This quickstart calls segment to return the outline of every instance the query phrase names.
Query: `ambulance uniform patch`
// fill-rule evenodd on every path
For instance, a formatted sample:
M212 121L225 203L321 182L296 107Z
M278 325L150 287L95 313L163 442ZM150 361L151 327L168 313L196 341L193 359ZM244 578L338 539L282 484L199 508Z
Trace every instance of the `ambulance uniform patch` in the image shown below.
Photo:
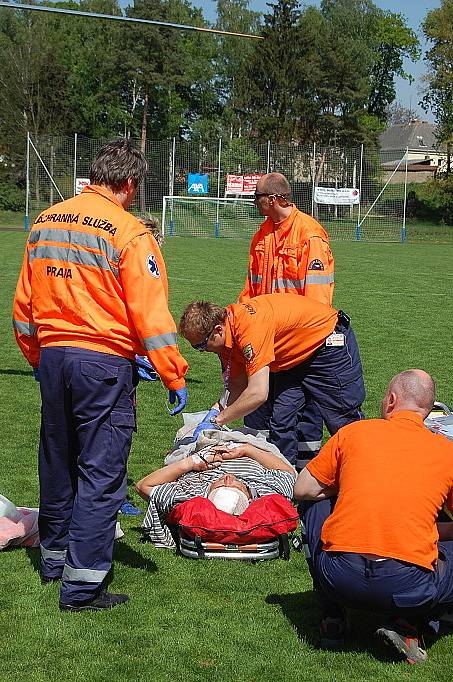
M255 355L255 353L253 347L251 343L250 343L243 347L242 351L245 359L247 363L251 362Z
M319 271L324 270L324 265L321 260L317 259L315 259L310 262L308 266L308 270L315 270Z
M154 254L153 255L152 253L147 256L146 261L146 266L149 272L153 277L158 278L160 277L160 272Z

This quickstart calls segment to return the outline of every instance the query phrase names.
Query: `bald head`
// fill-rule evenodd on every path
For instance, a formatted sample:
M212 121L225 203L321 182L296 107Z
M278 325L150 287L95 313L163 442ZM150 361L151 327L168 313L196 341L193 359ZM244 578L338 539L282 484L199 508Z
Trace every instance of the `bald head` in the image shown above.
M382 412L384 418L389 417L391 413L402 410L409 410L418 412L424 419L432 409L435 398L436 389L434 381L430 375L424 371L419 369L411 369L402 372L392 378L389 385L382 404Z
M291 197L291 188L289 182L283 174L275 172L273 172L263 176L258 180L256 188L257 193L266 193L272 195L282 195L290 201Z

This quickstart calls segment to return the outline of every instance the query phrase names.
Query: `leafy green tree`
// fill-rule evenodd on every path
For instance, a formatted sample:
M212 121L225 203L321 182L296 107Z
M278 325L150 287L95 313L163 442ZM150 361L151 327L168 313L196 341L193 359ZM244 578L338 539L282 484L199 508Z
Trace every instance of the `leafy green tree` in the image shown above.
M0 14L0 87L0 143L8 152L12 159L23 157L26 133L30 131L34 137L44 133L57 134L64 131L67 118L70 112L65 96L68 71L64 63L63 55L65 36L68 30L66 22L60 17L55 15L44 15L19 10L1 9ZM53 40L49 41L49 36L53 36Z
M216 36L217 52L214 62L215 75L212 83L218 98L218 105L217 120L220 125L219 133L230 135L240 134L241 122L238 113L239 103L237 99L236 79L252 57L255 40L229 36ZM216 28L224 31L254 35L259 34L261 13L250 10L248 0L217 0L217 17Z
M177 135L188 135L194 123L210 105L209 83L212 79L212 62L214 51L214 41L209 35L151 26L131 26L127 38L123 64L124 84L124 96L129 113L129 127L132 133L140 132L142 138L149 134L154 139L162 139ZM136 0L127 11L128 15L169 22L205 26L201 11L193 8L186 0L159 0L151 6L147 0Z
M374 55L370 86L370 91L367 102L367 112L382 121L386 120L388 107L395 99L396 94L395 87L395 76L408 80L412 80L403 67L403 60L407 58L413 61L417 60L420 55L419 41L413 30L406 26L403 15L389 12L379 12L377 19L374 35L373 55Z
M279 0L275 5L269 5L273 12L265 15L262 33L264 40L257 42L250 58L244 65L235 93L237 105L241 112L242 121L261 139L273 139L277 141L291 139L296 132L294 75L299 65L298 30L300 10L297 0Z
M66 86L66 100L71 114L68 118L66 130L94 138L105 138L123 134L127 120L127 113L122 96L122 66L124 34L127 29L123 24L107 20L93 19L82 17L70 17L68 27L70 31L66 36L64 51L64 58L68 74ZM71 8L92 12L121 16L121 9L117 0L81 0L72 3Z
M437 132L439 141L447 146L447 175L451 174L451 151L453 143L453 0L441 0L441 6L437 9L431 10L427 15L423 24L424 33L431 44L425 58L428 63L427 88L422 104L427 109L431 109L436 117L438 127Z
M242 119L248 120L249 128L261 138L269 137L277 141L294 139L319 141L325 144L342 145L362 142L374 144L385 122L387 105L394 99L394 80L396 75L405 76L402 66L404 57L415 59L418 54L417 40L414 33L406 27L400 15L383 12L370 0L322 0L319 10L311 5L301 10L296 0L280 0L276 5L269 5L273 13L265 15L263 31L264 41L256 45L248 69L243 69L241 76L241 91L243 106Z

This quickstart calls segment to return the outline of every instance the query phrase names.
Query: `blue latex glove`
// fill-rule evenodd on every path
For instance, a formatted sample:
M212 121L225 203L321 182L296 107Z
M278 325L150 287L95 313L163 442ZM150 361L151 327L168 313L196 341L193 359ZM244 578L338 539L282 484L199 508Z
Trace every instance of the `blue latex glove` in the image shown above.
M32 369L34 378L37 382L40 382L40 377L39 366L38 368L34 368Z
M221 428L220 426L212 422L210 420L219 414L219 409L212 408L207 414L204 418L197 426L192 436L193 442L197 440L198 435L204 430L214 430L212 429L220 430Z
M139 377L142 380L149 381L153 381L158 379L158 375L153 366L150 362L146 356L140 356L136 355L135 360Z
M170 415L173 416L181 412L185 407L187 403L188 394L188 390L185 385L183 388L175 390L169 390L169 402L172 406L176 401L178 405L169 412Z

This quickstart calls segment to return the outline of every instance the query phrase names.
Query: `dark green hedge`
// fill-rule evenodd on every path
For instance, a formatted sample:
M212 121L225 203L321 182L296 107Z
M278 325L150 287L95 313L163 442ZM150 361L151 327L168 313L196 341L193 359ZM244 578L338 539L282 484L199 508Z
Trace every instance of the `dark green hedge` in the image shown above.
M412 184L408 185L407 203L407 217L426 220L453 226L453 174L447 178L440 180L432 180L419 184Z

